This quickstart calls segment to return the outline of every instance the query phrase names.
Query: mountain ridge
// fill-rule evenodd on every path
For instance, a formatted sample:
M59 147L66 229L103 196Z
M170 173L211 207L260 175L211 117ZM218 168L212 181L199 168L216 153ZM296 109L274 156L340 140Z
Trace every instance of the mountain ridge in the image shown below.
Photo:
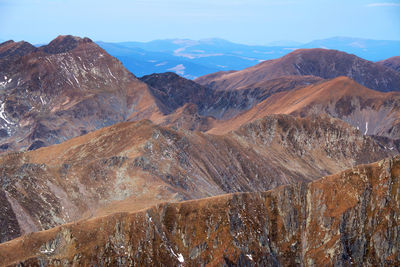
M358 166L343 172L317 180L307 185L301 184L288 185L267 192L251 193L240 193L186 202L163 204L135 213L123 213L62 226L13 240L0 245L0 254L5 261L5 266L14 266L20 263L27 264L55 264L61 261L71 264L81 264L88 265L101 262L107 265L126 264L157 264L174 265L187 264L191 265L208 264L268 265L272 263L285 265L304 264L330 265L338 262L344 265L360 264L397 265L400 261L396 248L399 244L395 221L399 213L399 180L400 166L398 157L371 164ZM369 203L370 199L375 201L376 205ZM103 228L101 232L96 231L98 227ZM383 201L388 198L392 201Z
M314 75L325 79L334 78L340 76L346 76L371 89L382 91L396 91L400 90L400 74L392 69L386 67L340 51L323 49L302 49L296 50L281 58L262 62L252 67L240 71L232 72L221 72L217 74L207 75L196 79L195 81L203 85L208 86L217 90L232 90L258 82L289 75Z

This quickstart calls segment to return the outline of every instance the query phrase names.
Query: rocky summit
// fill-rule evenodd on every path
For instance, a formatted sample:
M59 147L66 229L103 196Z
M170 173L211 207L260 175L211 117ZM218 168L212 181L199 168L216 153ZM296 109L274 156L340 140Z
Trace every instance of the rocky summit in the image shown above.
M73 137L125 120L129 117L146 117L148 113L154 114L159 111L146 85L140 81L125 69L119 61L109 55L89 39L70 36L59 36L47 45L37 48L25 42L6 42L0 45L0 126L0 147L3 151L10 150L30 150L64 141Z

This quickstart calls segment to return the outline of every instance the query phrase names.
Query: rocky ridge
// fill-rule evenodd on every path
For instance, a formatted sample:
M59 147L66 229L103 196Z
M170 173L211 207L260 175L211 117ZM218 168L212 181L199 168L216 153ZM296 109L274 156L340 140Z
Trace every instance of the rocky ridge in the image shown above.
M396 266L400 264L400 227L397 223L400 215L400 159L396 157L368 165L360 165L346 171L308 183L292 184L269 191L256 193L239 193L192 201L160 204L142 211L132 213L126 212L65 225L19 238L0 245L0 256L4 261L3 266L30 265L85 265L100 264L106 266L144 265L165 266L287 266L291 265L346 266Z
M370 137L362 135L359 131L340 121L328 117L298 118L286 115L274 115L244 126L237 131L223 136L216 136L202 133L157 126L148 121L120 123L67 141L61 144L26 152L13 152L0 157L0 195L4 201L5 213L0 214L0 221L3 230L0 240L5 241L32 232L47 229L68 222L109 213L122 207L139 210L152 204L167 201L209 197L226 193L268 190L278 186L303 181L311 181L324 175L331 174L358 164L372 162L396 153L381 146Z

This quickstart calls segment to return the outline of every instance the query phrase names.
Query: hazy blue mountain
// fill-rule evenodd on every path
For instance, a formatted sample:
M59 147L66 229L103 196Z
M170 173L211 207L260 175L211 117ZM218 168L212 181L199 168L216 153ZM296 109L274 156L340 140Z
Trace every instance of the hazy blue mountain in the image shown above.
M290 40L278 40L280 41L275 41L267 43L266 46L289 46L294 47L292 46L298 47L303 45L304 43L294 41Z
M399 55L400 47L400 41L391 41L373 40L343 37L335 37L327 39L318 40L305 44L297 43L293 41L278 41L270 44L277 46L260 46L239 44L216 38L205 39L196 41L187 39L176 39L158 40L147 42L126 42L116 43L98 42L98 44L110 54L118 58L131 72L140 77L148 74L172 71L186 78L192 79L207 74L223 70L240 70L256 64L264 60L268 60L278 58L296 49L303 48L326 48L339 50L356 55L365 59L373 61L379 61L394 56Z

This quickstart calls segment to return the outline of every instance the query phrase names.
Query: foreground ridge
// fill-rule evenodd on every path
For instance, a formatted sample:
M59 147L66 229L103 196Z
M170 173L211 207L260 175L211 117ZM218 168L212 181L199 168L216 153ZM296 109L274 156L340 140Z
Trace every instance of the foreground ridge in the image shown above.
M61 226L45 231L30 234L10 241L0 245L0 256L3 266L26 265L87 265L96 264L110 266L123 266L127 265L142 266L176 266L180 264L187 266L211 265L270 266L317 265L396 266L400 264L399 212L400 202L400 156L370 164L358 166L343 172L323 178L307 184L302 183L283 186L270 191L257 193L238 193L192 201L159 204L149 209L133 213L120 213Z

